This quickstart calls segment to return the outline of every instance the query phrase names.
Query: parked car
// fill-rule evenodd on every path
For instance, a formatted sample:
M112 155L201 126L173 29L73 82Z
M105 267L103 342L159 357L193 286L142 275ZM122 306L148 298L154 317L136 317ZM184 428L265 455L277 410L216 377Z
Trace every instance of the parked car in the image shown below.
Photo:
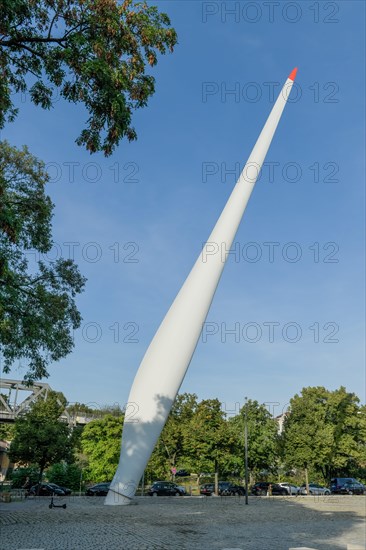
M273 496L281 495L285 496L289 494L286 488L281 486L280 484L268 482L256 482L251 488L251 493L256 496L266 496L270 491ZM270 484L271 486L271 492L270 489Z
M309 491L310 495L330 495L331 493L329 489L318 484L314 483L309 483ZM303 495L307 495L306 485L304 483L300 488L300 494Z
M234 484L228 481L219 481L218 486L218 492L220 496L224 496L245 495L245 488L239 485ZM211 496L215 491L215 483L209 483L207 484L203 484L200 488L200 494L202 495Z
M185 493L185 489L172 482L164 481L157 481L152 484L147 493L151 496L183 496Z
M366 493L365 487L362 483L355 481L351 482L346 482L335 490L332 490L332 493L337 494L362 495Z
M221 481L218 488L219 490L219 495L226 496L232 496L236 495L239 496L244 496L245 494L245 488L239 485L234 484L230 482L227 482Z
M51 483L47 483L43 482L32 486L29 490L28 494L31 495L36 496L34 495L41 496L55 496L53 495L61 496L65 496L65 492L58 485Z
M181 469L177 471L175 475L177 476L175 477L185 477L190 476L190 474L187 470L183 469Z
M215 491L215 487L213 483L207 483L209 484L204 484L200 486L200 493L201 495L210 496Z
M287 490L287 494L292 495L298 495L299 493L300 487L287 482L282 482L277 485L279 485Z
M66 496L72 495L71 494L71 489L52 483L48 483L48 485L52 487L56 487L62 489L64 492Z
M343 486L347 483L352 483L356 482L357 484L357 480L355 478L347 477L344 477L340 478L332 478L331 480L330 489L332 493L336 493L340 494L340 491Z
M110 482L102 482L104 483L99 483L94 485L90 487L86 490L86 495L89 496L106 496L108 493L110 485Z

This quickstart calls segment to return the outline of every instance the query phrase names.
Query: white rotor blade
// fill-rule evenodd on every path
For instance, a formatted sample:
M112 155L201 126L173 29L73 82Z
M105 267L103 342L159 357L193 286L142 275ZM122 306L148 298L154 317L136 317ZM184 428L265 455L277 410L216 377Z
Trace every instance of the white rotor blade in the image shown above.
M120 462L104 504L113 505L128 504L133 497L148 461L166 421L178 391L182 383L196 346L227 258L222 259L221 250L229 251L285 106L293 85L297 69L294 69L288 78L274 105L249 158L209 238L196 262L157 331L146 352L135 377L128 400L129 407L134 408L132 416L126 410L121 449Z

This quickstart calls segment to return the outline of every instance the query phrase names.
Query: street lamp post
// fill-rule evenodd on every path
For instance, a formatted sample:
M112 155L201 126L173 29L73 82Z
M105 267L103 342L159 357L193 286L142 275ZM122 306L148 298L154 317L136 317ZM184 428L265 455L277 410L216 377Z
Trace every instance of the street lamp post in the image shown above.
M248 505L248 437L247 416L247 397L245 397L245 405L244 426L244 438L245 460L245 504Z

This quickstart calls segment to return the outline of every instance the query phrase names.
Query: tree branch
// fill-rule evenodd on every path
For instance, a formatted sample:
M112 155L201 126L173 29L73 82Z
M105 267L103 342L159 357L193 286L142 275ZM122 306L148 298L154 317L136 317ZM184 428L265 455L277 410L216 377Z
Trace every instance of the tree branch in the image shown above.
M5 286L10 286L17 289L22 292L34 298L38 299L38 297L32 292L21 287L23 286L19 285L18 285L14 283L9 283L8 281L1 279L0 280L0 285Z
M23 65L21 61L12 57L8 52L4 52L8 57L10 59L11 63L18 65L23 69L26 68L26 70L32 74L38 79L39 77L39 75L37 74L32 70L24 65ZM31 53L36 53L36 55L40 56L43 61L43 56L37 53L32 51Z
M40 57L42 60L44 57L44 56L32 48L29 47L24 44L19 44L19 46L23 49L27 50L28 51L34 55ZM37 76L36 74L37 78L39 78L38 74ZM0 44L1 45L2 45L1 41ZM33 74L35 74L34 72ZM5 45L6 47L6 44Z
M52 19L48 33L48 39L50 39L51 33L52 28L55 21L59 14L58 13L57 11Z
M85 23L86 22L82 21L80 23L66 32L63 38L65 40L68 36L70 34L75 30L79 28L79 29L83 31L87 29L88 27L86 26L85 28L81 28Z
M0 41L0 46L8 47L15 46L25 47L23 43L57 43L61 44L65 39L65 37L55 38L51 38L45 37L47 38L37 37L24 37L19 39L10 39L5 41L3 40Z

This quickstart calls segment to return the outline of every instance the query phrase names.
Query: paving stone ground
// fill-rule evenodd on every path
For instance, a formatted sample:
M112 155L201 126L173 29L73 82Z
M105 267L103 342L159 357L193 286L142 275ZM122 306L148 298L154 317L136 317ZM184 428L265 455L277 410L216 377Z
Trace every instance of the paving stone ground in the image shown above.
M103 497L69 497L57 500L57 504L67 503L67 508L49 508L50 498L43 497L2 504L0 512L0 525L1 529L0 550L77 550L81 549L96 550L192 550L287 550L297 548L321 550L362 550L366 548L365 526L366 498L357 496L331 496L327 497L250 497L248 507L243 497L141 497L136 499L136 505L126 506L103 506Z

